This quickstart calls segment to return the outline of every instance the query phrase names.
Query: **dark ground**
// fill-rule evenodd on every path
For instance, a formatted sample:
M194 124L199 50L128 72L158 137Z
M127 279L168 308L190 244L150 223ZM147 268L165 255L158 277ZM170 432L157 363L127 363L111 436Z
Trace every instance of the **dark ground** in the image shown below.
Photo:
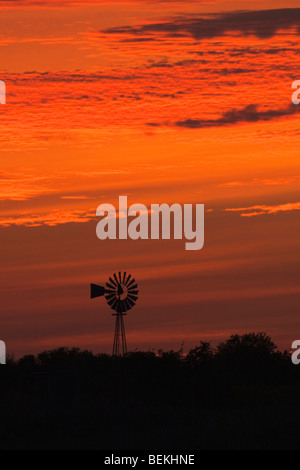
M158 356L151 352L134 352L121 359L102 354L96 356L89 352L63 348L42 353L37 356L26 356L18 361L9 360L7 365L0 368L0 449L49 449L154 450L239 449L284 450L300 448L300 434L299 429L300 367L293 365L289 354L279 352L266 334L250 334L242 336L233 336L213 351L208 343L202 343L185 356L179 351L160 351Z

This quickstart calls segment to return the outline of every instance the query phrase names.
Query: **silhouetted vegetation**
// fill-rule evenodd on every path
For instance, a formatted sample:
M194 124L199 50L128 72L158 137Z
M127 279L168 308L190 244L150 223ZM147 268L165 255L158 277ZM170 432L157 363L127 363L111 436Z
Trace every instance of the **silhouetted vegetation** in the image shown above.
M1 367L0 408L1 449L103 449L107 450L130 449L174 450L215 449L299 449L298 427L299 417L300 369L292 364L289 353L280 353L269 337L265 333L253 334L235 335L214 350L209 343L202 342L184 355L182 349L175 351L144 352L140 351L130 352L123 358L74 349L62 348L24 357L18 361L10 359L6 366Z

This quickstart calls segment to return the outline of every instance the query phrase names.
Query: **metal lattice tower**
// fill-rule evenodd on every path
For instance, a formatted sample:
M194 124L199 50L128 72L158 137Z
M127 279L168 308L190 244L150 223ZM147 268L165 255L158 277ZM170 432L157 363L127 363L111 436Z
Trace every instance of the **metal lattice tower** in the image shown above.
M115 332L113 346L113 353L111 354L118 356L127 354L127 348L125 331L125 327L123 317L125 314L121 312L119 312L115 314L112 314L116 316L115 325Z

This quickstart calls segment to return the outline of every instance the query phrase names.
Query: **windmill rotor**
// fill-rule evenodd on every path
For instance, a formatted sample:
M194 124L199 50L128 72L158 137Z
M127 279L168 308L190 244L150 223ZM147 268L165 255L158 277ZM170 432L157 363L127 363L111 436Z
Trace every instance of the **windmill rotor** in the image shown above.
M125 272L118 272L118 274L114 273L112 277L109 278L109 282L106 283L105 296L107 302L110 307L115 311L119 311L123 314L132 308L136 303L138 297L138 293L137 286L135 279L129 274Z

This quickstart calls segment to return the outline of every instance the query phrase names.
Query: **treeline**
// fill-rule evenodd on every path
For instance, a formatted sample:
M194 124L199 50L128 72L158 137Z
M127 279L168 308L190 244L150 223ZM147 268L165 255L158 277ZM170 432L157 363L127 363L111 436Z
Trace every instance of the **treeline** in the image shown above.
M214 348L208 342L202 342L184 355L182 348L177 351L136 351L128 353L125 357L114 357L104 354L95 355L91 352L65 348L42 352L36 356L25 356L17 361L9 358L7 366L1 367L0 410L1 448L60 449L170 449L295 449L299 447L298 426L299 419L300 367L293 366L289 352L279 352L269 336L264 333L236 335Z

